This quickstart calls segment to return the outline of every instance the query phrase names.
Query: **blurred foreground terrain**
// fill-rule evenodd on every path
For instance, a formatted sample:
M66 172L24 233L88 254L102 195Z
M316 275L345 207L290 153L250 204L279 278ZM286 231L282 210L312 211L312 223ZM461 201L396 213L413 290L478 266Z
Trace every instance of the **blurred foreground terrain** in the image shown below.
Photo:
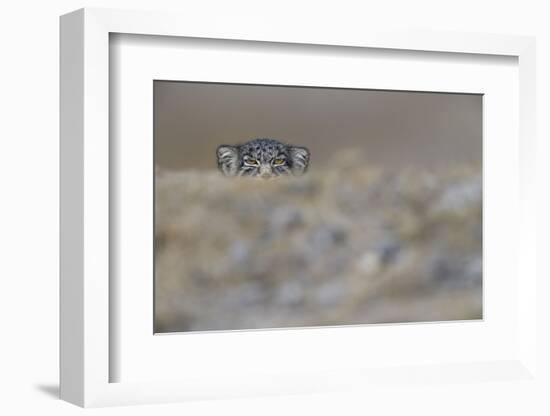
M359 153L349 150L334 155L326 170L318 168L302 177L266 181L242 178L226 178L216 171L162 171L156 177L155 332L219 330L475 319L482 319L482 180L480 166L451 166L437 171L419 168L392 171L365 166Z

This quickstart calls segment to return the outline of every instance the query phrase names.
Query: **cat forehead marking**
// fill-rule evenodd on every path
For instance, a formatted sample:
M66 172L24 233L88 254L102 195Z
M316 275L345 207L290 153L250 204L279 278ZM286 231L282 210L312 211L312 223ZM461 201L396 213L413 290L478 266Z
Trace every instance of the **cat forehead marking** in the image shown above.
M276 156L280 152L285 150L287 146L284 145L284 144L272 139L256 139L241 145L241 152L245 154L249 153L257 157L260 155L267 156Z
M245 150L264 150L262 151L269 150L277 150L285 147L285 145L275 140L271 139L256 139L243 144L242 147Z

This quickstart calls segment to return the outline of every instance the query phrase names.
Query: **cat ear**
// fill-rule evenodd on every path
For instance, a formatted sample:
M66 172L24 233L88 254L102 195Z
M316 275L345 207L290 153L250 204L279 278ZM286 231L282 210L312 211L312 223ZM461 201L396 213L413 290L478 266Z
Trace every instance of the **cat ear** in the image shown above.
M305 173L308 167L310 157L310 153L308 149L304 147L290 147L290 156L292 160L292 170L293 174L297 175L301 175Z
M223 174L227 176L236 176L238 169L238 148L234 146L224 145L220 145L217 149L217 155L218 167Z

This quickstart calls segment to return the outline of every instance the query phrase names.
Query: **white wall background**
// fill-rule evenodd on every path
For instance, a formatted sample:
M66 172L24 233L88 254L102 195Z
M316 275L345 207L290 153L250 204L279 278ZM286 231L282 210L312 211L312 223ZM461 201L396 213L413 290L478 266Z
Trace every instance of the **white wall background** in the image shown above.
M544 0L458 0L312 1L222 1L114 0L110 1L30 0L3 2L0 14L1 47L0 78L0 181L2 192L0 207L1 280L0 299L1 332L0 353L0 413L8 415L27 414L77 414L80 409L56 399L58 378L58 212L58 16L81 7L104 7L175 10L196 14L207 26L209 14L218 13L245 25L248 18L279 21L283 27L288 24L301 24L306 32L309 24L322 24L329 30L352 26L360 28L366 25L428 28L445 30L536 35L538 39L538 100L539 110L538 185L541 190L539 213L540 244L548 246L549 220L541 215L550 209L549 187L550 171L550 128L546 118L550 112L550 15ZM252 415L307 414L432 414L461 415L470 414L529 415L550 414L550 404L546 397L550 387L535 389L528 382L521 386L502 383L480 385L437 385L437 395L423 387L403 389L389 388L386 393L378 395L341 393L307 396L188 403L184 404L92 410L99 415L143 414L213 415L226 414ZM547 317L540 325L543 347L550 352L549 326ZM545 282L538 289L542 301L550 292L550 284ZM549 265L540 263L542 274L550 276ZM542 356L545 374L550 374L547 357ZM547 313L550 309L543 303L540 309Z

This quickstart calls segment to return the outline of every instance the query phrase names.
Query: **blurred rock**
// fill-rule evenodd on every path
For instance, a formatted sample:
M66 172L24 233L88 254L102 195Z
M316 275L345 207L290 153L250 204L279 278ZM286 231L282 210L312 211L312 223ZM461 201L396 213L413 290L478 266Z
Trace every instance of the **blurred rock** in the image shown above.
M216 172L164 172L156 177L155 327L157 332L199 330L214 330L462 319L480 319L482 310L481 205L482 201L481 172L480 167L450 166L444 171L409 170L388 172L364 166L355 152L335 155L334 161L326 171L311 171L301 178L287 178L271 181L222 177Z

